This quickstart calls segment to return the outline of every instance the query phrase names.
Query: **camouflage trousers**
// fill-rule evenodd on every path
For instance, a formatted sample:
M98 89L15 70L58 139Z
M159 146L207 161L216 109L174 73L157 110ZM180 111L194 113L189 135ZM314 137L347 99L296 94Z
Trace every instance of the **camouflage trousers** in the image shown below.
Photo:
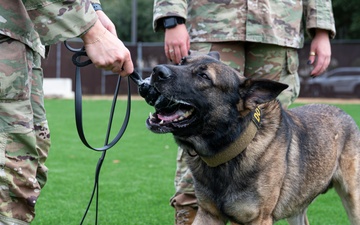
M40 67L41 61L40 55L36 53L22 43L2 35L0 35L0 224L28 224L34 219L35 213L35 205L41 191L47 180L47 169L44 163L47 158L50 145L50 136L44 108L43 89L43 73Z
M298 54L297 49L274 45L258 43L244 42L225 42L221 43L191 43L191 51L206 53L210 51L219 51L221 61L237 70L246 77L257 78L263 78L278 81L289 85L290 86L277 97L282 104L286 108L298 97L300 89L300 83L298 73ZM194 185L192 175L185 162L186 155L181 148L178 148L177 163L176 173L174 182L176 191L174 196L170 200L171 206L189 206L196 207L197 202L194 190Z

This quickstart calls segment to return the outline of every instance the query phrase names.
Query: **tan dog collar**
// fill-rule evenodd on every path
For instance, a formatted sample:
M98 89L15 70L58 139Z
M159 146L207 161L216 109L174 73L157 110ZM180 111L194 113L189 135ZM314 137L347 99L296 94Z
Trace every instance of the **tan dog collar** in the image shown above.
M200 156L203 161L209 166L212 167L216 167L220 165L229 161L234 158L247 148L247 147L253 139L254 138L256 134L260 123L261 113L260 109L257 107L253 113L252 121L242 134L240 135L238 139L234 142L226 149L212 156L208 157L204 157Z

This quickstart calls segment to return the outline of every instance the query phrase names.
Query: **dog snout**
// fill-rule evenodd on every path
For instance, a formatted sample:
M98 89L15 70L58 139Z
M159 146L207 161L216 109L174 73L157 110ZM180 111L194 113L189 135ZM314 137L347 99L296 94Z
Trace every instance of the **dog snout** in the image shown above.
M156 101L160 95L160 94L155 88L155 87L150 84L150 79L149 77L145 79L144 79L142 84L140 85L139 85L138 89L140 96L141 96L145 99L148 104L154 106L154 105Z
M167 66L161 65L157 65L159 66L154 67L152 75L152 80L150 81L155 82L161 80L165 80L170 78L171 76L171 70L166 67Z

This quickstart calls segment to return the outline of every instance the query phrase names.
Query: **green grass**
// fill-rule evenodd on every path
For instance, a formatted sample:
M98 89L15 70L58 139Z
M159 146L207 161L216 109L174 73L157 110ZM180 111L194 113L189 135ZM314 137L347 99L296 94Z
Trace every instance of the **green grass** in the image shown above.
M174 211L169 205L169 199L174 193L173 179L175 172L175 163L177 147L170 134L155 135L145 128L145 119L153 109L141 101L132 101L132 110L129 125L123 137L118 144L107 152L100 176L99 224L113 225L154 225L173 224ZM88 149L81 143L76 131L74 115L74 100L62 100L54 99L46 101L47 114L51 131L52 146L47 163L49 170L49 179L38 201L36 208L37 214L33 225L63 225L79 224L86 208L92 191L95 169L98 160L102 154ZM96 147L102 146L104 142L111 101L105 100L84 100L83 106L84 114L84 130L90 144ZM335 224L349 224L339 199L334 191L329 191L326 195L320 196L309 209L308 214L311 224ZM120 128L125 111L125 101L119 101L113 127L113 135ZM360 125L359 105L338 105L351 114ZM94 224L95 210L94 203L89 212L84 224ZM276 224L287 224L281 221Z

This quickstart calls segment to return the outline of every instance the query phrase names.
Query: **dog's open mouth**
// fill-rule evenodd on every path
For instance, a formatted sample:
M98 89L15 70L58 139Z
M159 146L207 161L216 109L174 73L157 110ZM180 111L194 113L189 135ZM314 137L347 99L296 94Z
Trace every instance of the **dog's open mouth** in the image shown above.
M174 131L175 129L184 128L191 124L196 119L195 114L195 107L188 103L180 100L169 99L164 97L165 96L160 96L158 100L156 101L155 105L156 113L151 113L147 120L147 124L150 128L152 130L156 132L162 132L162 133Z

